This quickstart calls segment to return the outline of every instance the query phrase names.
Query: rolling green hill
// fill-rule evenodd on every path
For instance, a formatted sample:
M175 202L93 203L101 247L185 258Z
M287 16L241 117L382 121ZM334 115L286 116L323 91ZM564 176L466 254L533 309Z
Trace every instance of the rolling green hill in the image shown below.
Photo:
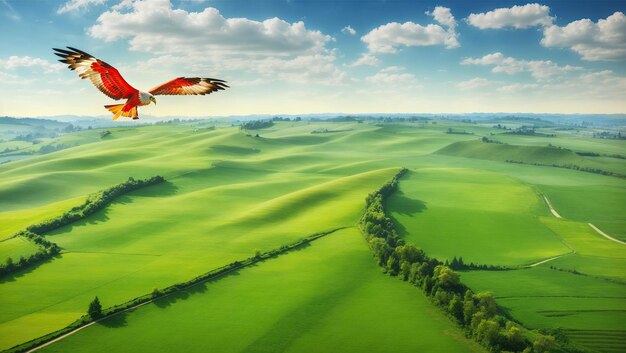
M528 327L564 327L572 338L611 334L607 324L596 325L597 321L624 322L615 308L624 303L619 298L598 306L598 300L562 302L558 309L567 312L579 304L596 311L568 326L556 314L541 322L544 303L503 298L515 295L517 275L538 289L553 278L569 285L554 292L556 302L568 291L608 291L624 298L623 249L583 227L589 221L615 238L624 237L626 187L624 179L575 170L504 162L516 158L529 162L595 165L599 160L554 147L484 143L476 139L497 130L490 127L441 120L435 123L276 122L273 126L250 133L231 126L206 127L198 123L109 128L111 134L101 139L102 128L72 133L47 141L69 145L66 149L0 164L0 257L18 257L36 250L31 243L9 237L31 224L57 216L83 202L88 195L128 179L164 175L166 182L128 193L95 214L44 235L63 249L57 258L0 278L0 350L55 331L80 318L95 295L108 308L228 264L330 229L349 227L303 249L259 264L164 301L152 304L81 331L45 349L49 351L117 350L131 343L136 351L165 351L188 345L188 349L243 352L262 347L298 351L326 351L340 346L341 351L450 351L479 350L418 291L381 273L354 228L363 212L365 197L394 175L401 166L412 171L400 181L400 191L390 197L388 206L398 231L409 242L442 261L461 256L467 263L519 267L578 250L529 270L472 271L461 274L473 290L493 290L502 306ZM602 150L601 145L587 137L573 136L575 143L592 152ZM566 220L553 220L540 194L546 195ZM611 157L611 163L601 166L616 171L626 170L626 161ZM470 131L475 135L446 134L448 128ZM611 142L610 150L623 154L626 146ZM155 346L155 337L170 337L160 346ZM567 134L556 138L569 142ZM325 129L334 133L311 133ZM238 332L236 341L228 333Z

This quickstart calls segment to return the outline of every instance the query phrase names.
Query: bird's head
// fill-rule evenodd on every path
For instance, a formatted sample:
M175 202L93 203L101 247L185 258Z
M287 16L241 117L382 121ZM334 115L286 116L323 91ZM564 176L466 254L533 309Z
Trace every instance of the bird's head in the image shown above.
M155 97L154 96L150 96L150 101L154 103L156 105L157 102Z

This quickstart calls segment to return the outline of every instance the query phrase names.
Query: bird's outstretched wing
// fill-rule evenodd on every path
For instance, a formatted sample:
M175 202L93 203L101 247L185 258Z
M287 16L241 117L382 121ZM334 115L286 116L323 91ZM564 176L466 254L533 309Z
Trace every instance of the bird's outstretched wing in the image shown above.
M70 47L66 47L70 50L53 48L56 55L61 57L60 62L67 64L71 70L76 70L79 76L83 79L89 78L96 87L103 93L111 98L118 100L123 98L127 98L139 91L128 84L121 75L117 69L107 63L96 58L89 54L77 49Z
M151 89L149 92L154 95L205 95L219 90L223 90L228 87L223 80L208 78L202 78L194 77L196 78L179 77Z

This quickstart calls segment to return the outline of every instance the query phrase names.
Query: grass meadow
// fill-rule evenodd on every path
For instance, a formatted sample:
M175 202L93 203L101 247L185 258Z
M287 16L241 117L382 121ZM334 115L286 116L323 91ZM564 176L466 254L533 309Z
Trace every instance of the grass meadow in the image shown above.
M133 350L138 352L179 351L260 352L286 351L399 352L408 351L453 352L482 351L416 289L380 272L356 226L363 211L365 197L392 177L402 166L410 169L388 201L388 210L401 237L442 261L462 256L465 262L510 267L509 271L465 271L460 278L474 290L489 290L514 319L531 328L560 328L573 340L589 351L612 352L625 348L626 247L600 236L586 224L592 223L614 238L626 239L626 185L623 178L554 167L507 163L506 159L537 163L569 163L624 173L626 160L612 157L586 157L574 152L626 155L625 141L605 141L557 131L554 138L508 135L490 126L442 120L411 123L385 124L377 122L279 122L268 128L246 132L235 126L208 127L197 123L111 128L111 134L101 139L102 129L85 130L57 137L45 143L63 143L66 149L0 164L0 257L16 259L38 250L36 246L12 235L31 224L54 217L83 202L88 195L128 179L162 175L168 181L126 194L91 216L44 235L63 249L60 255L0 279L0 351L60 329L79 318L96 295L106 308L191 278L234 261L296 241L314 233L348 227L296 250L94 325L43 349L48 352ZM541 195L546 195L564 219L553 218ZM531 269L524 266L563 255ZM481 143L482 136L508 144ZM469 134L448 134L449 128Z

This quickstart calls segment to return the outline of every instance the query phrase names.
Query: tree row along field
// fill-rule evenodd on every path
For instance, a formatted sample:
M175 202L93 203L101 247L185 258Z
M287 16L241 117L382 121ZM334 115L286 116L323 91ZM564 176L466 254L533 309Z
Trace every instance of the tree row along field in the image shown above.
M624 179L560 168L512 164L504 161L436 153L447 146L462 141L478 140L481 134L498 133L496 128L445 121L430 123L396 124L300 122L280 122L250 134L233 127L203 128L187 125L174 125L111 129L108 137L95 142L87 135L101 133L97 130L74 133L91 142L45 155L0 165L0 236L7 238L17 230L62 213L94 191L103 189L133 175L136 179L161 174L169 181L124 195L90 217L54 231L45 237L64 249L60 258L0 280L0 323L0 348L7 348L64 327L84 314L89 302L98 295L105 308L184 280L257 252L272 249L323 230L355 225L361 214L365 196L391 177L400 165L412 170L389 203L400 235L442 261L462 256L465 262L506 266L525 265L570 251L564 241L578 252L525 271L469 271L460 277L474 290L492 290L499 304L510 295L498 288L499 283L518 273L537 273L537 296L545 292L552 276L579 276L569 284L576 293L576 281L589 280L591 286L623 298L623 249L617 247L608 255L597 256L593 252L604 251L604 237L583 231L572 233L581 222L591 222L610 235L624 240ZM156 316L164 310L148 307L124 316L123 325L96 324L76 337L103 337L110 331L128 338L164 332L133 319L150 310ZM583 336L596 327L569 326L529 304L533 301L519 300L521 308L511 310L512 316L533 329L543 314L548 327L562 327ZM224 295L232 298L230 304L211 297L211 290L197 295L214 315L223 315L219 324L223 335L239 321L228 319L227 310L216 307L241 304L237 297L245 295L236 289ZM278 330L265 341L268 347L286 337L293 343L308 339L277 313L268 316ZM346 326L314 324L303 313L301 325L310 325L308 342L347 330ZM270 295L263 297L253 268L241 285L238 276L229 276L224 283L235 282L260 296L255 306L271 305ZM572 139L580 149L595 151L597 141L557 133L550 143L566 145ZM333 307L340 312L347 304L336 306L340 296L331 295L291 307ZM433 339L478 350L459 333ZM624 326L619 310L591 309L600 317ZM545 193L565 220L556 224L538 194ZM191 312L177 314L183 299L168 307L163 320L185 319ZM366 314L363 307L344 311L344 324ZM290 262L315 249L315 245L284 257L284 272ZM0 241L0 255L30 251L14 244L3 249ZM195 335L181 336L176 324L167 325L181 345ZM448 127L472 129L479 135L446 134ZM389 347L383 338L372 334L368 347ZM251 334L242 343L271 331L267 325ZM375 329L374 321L362 321L360 333ZM320 284L340 274L322 271ZM215 339L223 344L221 351L246 351ZM373 266L385 287L395 286ZM209 321L197 317L189 322L203 327ZM345 351L358 351L359 344L346 345ZM588 245L586 235L600 242ZM136 348L151 347L146 339ZM314 133L326 129L334 133ZM340 261L335 255L329 262Z

